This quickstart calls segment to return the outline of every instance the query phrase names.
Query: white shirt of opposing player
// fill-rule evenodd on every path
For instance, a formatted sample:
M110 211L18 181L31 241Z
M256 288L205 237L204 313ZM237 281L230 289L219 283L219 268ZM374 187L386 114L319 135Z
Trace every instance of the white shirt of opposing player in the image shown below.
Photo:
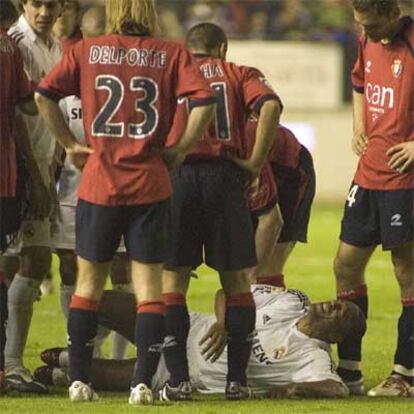
M69 206L76 207L78 198L77 197L77 191L80 181L81 173L66 157L65 160L58 184L58 197L59 201L62 206ZM81 100L75 96L69 96L59 101L59 106L68 124L70 130L80 144L86 145L85 135L83 123Z
M279 386L294 382L300 383L327 380L341 381L335 372L331 357L329 344L319 340L308 337L297 330L296 324L307 312L309 308L309 301L306 295L298 291L281 289L266 285L253 285L252 289L257 308L256 324L257 334L254 340L247 373L249 383L257 393L267 390L273 386ZM209 393L222 393L225 387L227 370L227 349L215 363L208 362L201 356L199 342L214 321L216 317L198 314L191 314L191 327L188 344L188 356L191 380L200 392ZM275 351L285 347L285 355L280 359L275 359Z
M17 22L11 27L8 33L18 46L21 52L24 64L24 68L28 76L33 82L37 83L60 61L62 54L61 46L57 39L51 38L51 47L49 48L36 34L30 26L22 14ZM25 121L28 128L30 139L36 160L39 162L45 161L50 164L54 154L55 144L55 140L48 130L45 123L40 115L36 116L24 116Z

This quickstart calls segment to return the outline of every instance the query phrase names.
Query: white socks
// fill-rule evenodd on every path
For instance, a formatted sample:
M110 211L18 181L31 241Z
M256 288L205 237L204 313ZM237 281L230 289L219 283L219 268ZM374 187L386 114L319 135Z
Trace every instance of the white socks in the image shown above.
M5 350L5 361L7 370L17 367L23 366L23 355L28 335L33 312L33 302L38 299L40 294L39 289L41 282L21 276L20 274L16 274L8 290L8 310L9 314L6 335L7 338Z

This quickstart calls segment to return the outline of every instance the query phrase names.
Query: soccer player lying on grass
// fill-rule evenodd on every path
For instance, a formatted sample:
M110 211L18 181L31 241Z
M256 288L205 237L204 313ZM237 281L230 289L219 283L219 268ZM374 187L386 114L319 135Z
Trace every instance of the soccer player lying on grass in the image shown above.
M351 303L339 301L324 302L311 305L306 295L299 291L280 288L267 285L253 285L252 290L257 309L256 330L248 366L250 386L257 395L274 398L319 397L324 398L347 397L348 390L336 373L330 353L329 343L341 342L346 336L361 336L365 331L365 319L357 307ZM188 342L188 354L191 380L195 388L202 393L222 393L226 382L227 360L227 350L222 346L225 341L224 331L208 343L212 330L216 330L216 321L214 316L191 312L191 325ZM99 323L119 332L133 342L134 334L135 300L132 294L110 291L106 291L102 299L98 315ZM132 359L123 361L105 360L94 360L92 367L92 382L96 389L119 391L128 389L135 363ZM64 373L68 363L67 352L60 347L42 352L42 360L50 365L36 369L36 379L62 386L67 377ZM154 390L160 389L169 376L163 358L152 383Z

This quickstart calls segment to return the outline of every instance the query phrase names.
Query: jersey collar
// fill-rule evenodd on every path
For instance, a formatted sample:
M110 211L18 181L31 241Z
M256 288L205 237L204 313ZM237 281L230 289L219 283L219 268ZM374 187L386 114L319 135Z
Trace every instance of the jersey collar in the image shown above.
M18 21L18 25L21 31L26 35L29 40L33 43L37 40L38 37L29 24L25 18L23 14L19 17Z

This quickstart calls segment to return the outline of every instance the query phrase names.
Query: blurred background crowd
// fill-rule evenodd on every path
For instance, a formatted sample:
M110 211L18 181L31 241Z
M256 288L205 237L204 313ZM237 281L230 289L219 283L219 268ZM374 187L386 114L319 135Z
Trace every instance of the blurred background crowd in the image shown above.
M230 39L267 40L326 42L335 42L343 48L344 66L344 101L348 103L351 98L350 72L356 58L359 29L354 23L352 13L351 0L210 0L157 0L163 35L176 40L182 39L189 28L198 23L209 21L220 25L224 30ZM413 8L414 0L401 0L401 6L413 15ZM94 4L103 4L105 0L85 0L81 2L84 7Z
M243 0L239 1L229 0L158 0L159 11L165 33L171 38L181 38L189 28L200 21L210 21L219 24L231 38L270 40L297 40L346 42L350 37L354 37L358 30L353 23L351 4L351 0ZM402 7L412 10L413 0L401 0ZM104 3L104 0L84 0L83 4L88 5L92 3Z

